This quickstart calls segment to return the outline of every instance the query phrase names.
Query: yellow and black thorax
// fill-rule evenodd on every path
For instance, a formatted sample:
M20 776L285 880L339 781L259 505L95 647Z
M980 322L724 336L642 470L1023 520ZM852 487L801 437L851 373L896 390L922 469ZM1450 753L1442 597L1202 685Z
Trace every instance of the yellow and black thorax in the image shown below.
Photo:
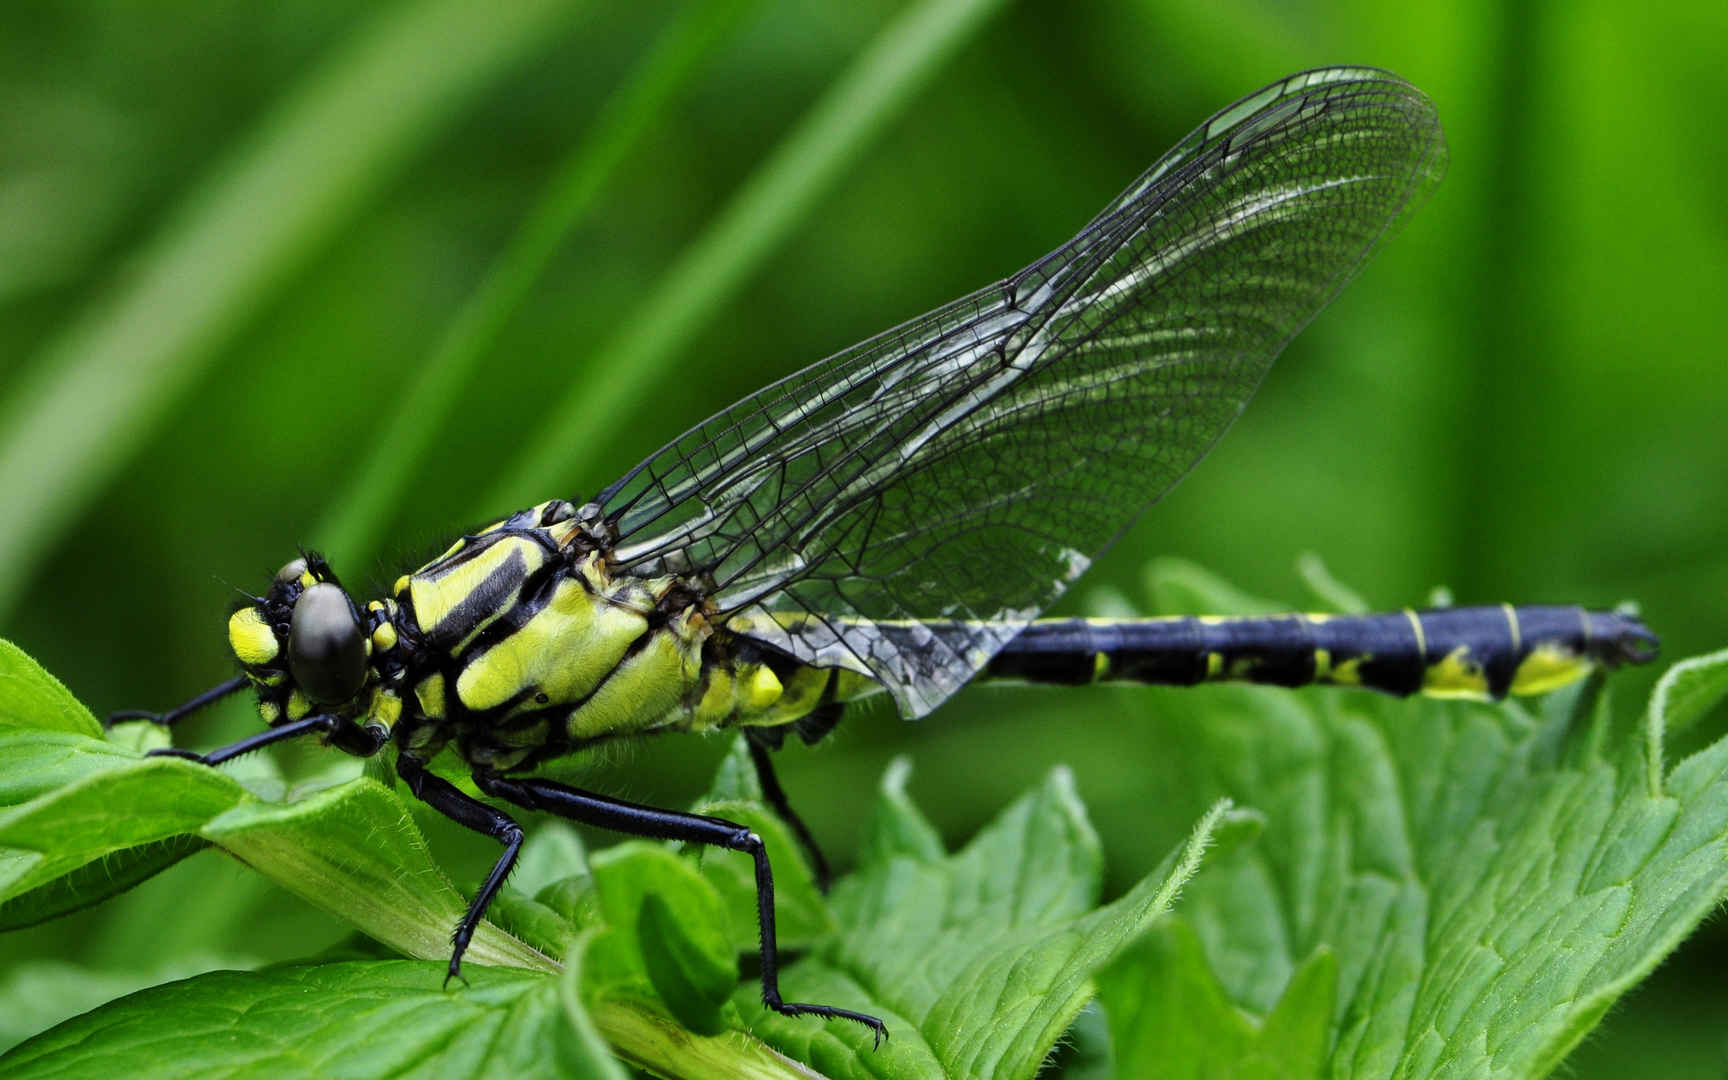
M806 666L717 627L701 581L672 572L649 576L618 572L608 559L609 540L595 519L565 500L552 500L516 513L456 541L438 557L397 580L386 598L352 609L365 666L359 686L317 692L308 686L309 666L295 667L292 644L297 610L321 586L346 599L327 563L310 552L282 569L268 594L237 610L230 621L230 643L258 692L260 712L275 725L321 710L387 730L397 745L426 761L449 743L470 763L501 771L522 768L616 737L665 731L790 724L842 692L855 697L862 681Z

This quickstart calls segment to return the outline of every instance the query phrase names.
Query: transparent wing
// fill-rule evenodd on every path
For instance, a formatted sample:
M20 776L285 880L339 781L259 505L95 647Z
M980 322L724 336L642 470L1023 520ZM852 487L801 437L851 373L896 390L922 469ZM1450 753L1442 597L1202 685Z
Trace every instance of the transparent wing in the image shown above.
M1384 71L1352 68L1309 71L1278 82L1224 110L1181 142L1066 245L1009 278L796 373L701 423L644 461L597 499L619 535L615 558L642 573L673 564L712 576L715 603L731 627L817 665L852 668L883 683L908 718L933 710L1083 572L1104 547L1199 460L1239 414L1285 343L1329 301L1381 240L1439 181L1445 152L1433 105L1419 91Z

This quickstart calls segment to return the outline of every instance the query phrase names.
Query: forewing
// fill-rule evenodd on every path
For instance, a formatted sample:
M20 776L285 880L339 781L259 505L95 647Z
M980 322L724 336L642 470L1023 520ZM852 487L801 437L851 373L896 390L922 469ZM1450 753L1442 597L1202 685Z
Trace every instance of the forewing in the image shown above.
M1434 108L1422 93L1388 73L1367 69L1327 69L1291 76L1219 113L1153 166L1068 244L1012 277L799 372L719 413L647 459L598 499L621 536L616 558L645 571L663 558L712 575L717 605L734 630L762 639L814 665L851 667L883 683L909 718L934 709L1085 570L1094 556L1199 460L1239 414L1285 343L1326 304L1394 225L1439 181L1445 152Z

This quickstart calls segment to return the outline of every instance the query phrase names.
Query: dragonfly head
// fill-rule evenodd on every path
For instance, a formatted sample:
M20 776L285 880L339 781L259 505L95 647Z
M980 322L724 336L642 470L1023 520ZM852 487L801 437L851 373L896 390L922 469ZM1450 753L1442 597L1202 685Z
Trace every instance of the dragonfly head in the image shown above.
M362 615L327 563L315 552L306 552L282 566L265 595L236 609L229 621L229 641L234 654L258 690L261 711L268 722L298 718L314 710L343 711L358 698L368 681L371 641Z

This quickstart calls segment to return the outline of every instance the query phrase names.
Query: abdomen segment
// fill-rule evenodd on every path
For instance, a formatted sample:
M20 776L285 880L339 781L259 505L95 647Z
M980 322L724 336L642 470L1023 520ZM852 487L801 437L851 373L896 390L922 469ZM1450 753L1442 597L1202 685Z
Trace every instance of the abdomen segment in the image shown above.
M1635 616L1573 607L1504 605L1360 615L1191 616L1126 620L1052 619L1035 621L991 660L983 677L1058 684L1124 681L1164 685L1191 685L1215 681L1237 681L1284 686L1319 684L1360 686L1402 696L1412 694L1485 699L1546 691L1573 681L1595 667L1644 662L1656 656L1657 639Z

